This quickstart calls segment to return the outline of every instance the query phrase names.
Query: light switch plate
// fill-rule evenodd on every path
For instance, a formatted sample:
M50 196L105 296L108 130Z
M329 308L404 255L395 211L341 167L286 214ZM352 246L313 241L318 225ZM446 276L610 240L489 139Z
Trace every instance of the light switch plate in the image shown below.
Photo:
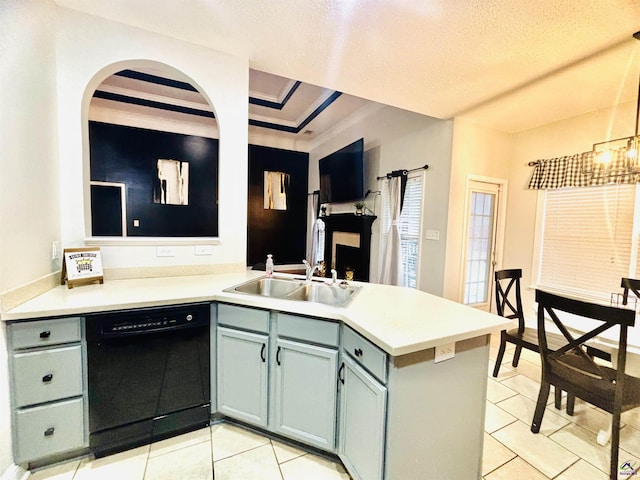
M439 240L440 232L441 231L435 230L426 230L425 235L425 239L430 240Z
M52 242L52 250L51 257L52 255L52 260L56 260L60 258L60 242L56 240Z
M441 345L435 347L434 363L439 363L439 362L453 358L455 355L455 343L451 343L449 344Z

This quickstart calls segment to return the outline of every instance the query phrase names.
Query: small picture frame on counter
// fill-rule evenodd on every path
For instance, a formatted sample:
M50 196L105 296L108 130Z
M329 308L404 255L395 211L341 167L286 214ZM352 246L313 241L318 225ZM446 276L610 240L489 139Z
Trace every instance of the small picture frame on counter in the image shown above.
M104 282L100 247L82 247L80 248L70 248L64 249L61 276L61 285L67 284L67 287L70 289L77 285L96 283L102 284Z

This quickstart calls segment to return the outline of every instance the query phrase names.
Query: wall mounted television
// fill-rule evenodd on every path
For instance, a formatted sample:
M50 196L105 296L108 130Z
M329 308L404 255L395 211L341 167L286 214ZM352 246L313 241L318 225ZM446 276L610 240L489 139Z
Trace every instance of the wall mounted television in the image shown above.
M364 140L362 138L319 160L320 203L341 203L361 200L365 197L366 181L366 176L364 158Z

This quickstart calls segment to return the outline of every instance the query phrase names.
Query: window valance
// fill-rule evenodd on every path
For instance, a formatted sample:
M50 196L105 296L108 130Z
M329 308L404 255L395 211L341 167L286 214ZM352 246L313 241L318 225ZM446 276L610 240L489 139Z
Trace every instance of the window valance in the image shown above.
M626 147L610 151L610 162L598 161L596 152L589 152L556 158L539 160L535 163L535 167L528 186L529 189L552 189L568 187L581 187L603 185L614 183L629 184L640 182L640 174L632 172L629 167L629 161Z

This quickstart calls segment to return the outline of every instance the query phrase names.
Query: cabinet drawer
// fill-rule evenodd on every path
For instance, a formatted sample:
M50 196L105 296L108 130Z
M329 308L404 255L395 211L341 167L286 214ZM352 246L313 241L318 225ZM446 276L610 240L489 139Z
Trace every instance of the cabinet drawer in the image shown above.
M339 324L335 322L298 316L284 313L278 313L277 327L278 335L321 344L333 346L337 347L339 343Z
M30 321L11 323L9 327L10 348L18 349L81 341L80 317L69 317L57 319L37 321Z
M82 399L75 399L39 407L17 410L15 414L16 425L14 442L15 458L15 463L21 463L44 457L49 455L84 447L84 427L83 414L84 410Z
M344 352L346 352L360 364L384 383L386 383L387 377L387 357L386 353L348 327L344 327L342 343Z
M15 406L20 407L65 398L82 394L82 357L80 344L72 346L13 354L13 361L12 378L13 376Z
M266 333L269 333L269 311L249 308L225 304L218 304L218 323L224 325L235 327L242 329Z

